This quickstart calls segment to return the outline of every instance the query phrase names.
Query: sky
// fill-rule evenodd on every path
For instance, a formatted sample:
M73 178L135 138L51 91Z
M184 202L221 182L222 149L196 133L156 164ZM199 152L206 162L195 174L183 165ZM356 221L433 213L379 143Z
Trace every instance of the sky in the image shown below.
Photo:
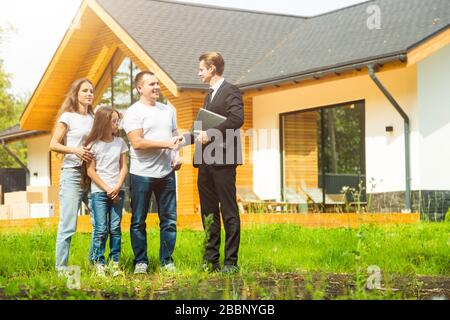
M66 31L70 25L82 1L81 0L0 0L0 29L14 29L3 34L0 44L0 57L3 61L4 70L11 75L11 93L19 95L30 94L34 91L58 47ZM312 16L366 1L364 0L177 0L181 2L191 2L226 7L240 8L254 10L290 14L302 16Z

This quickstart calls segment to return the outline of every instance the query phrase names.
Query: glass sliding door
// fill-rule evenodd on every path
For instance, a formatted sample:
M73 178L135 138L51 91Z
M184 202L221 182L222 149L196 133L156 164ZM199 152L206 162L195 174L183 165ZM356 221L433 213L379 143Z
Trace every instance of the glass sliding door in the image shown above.
M283 198L287 201L297 198L302 197L311 204L310 210L317 211L342 211L346 205L347 209L357 201L360 206L365 200L365 152L364 135L365 127L364 102L356 102L346 104L290 113L281 115L280 123L281 129L282 167L282 186Z

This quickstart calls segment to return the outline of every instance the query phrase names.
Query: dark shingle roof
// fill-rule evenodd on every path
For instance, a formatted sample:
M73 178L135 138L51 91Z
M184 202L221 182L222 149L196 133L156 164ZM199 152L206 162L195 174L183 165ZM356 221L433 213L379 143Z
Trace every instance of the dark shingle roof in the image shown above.
M310 18L197 5L157 0L97 0L105 9L181 88L191 88L202 87L197 76L197 61L199 54L208 51L219 51L224 55L226 63L224 76L230 81L242 87L295 75L324 70L353 63L405 53L412 47L450 25L450 0L382 0L370 1ZM365 25L370 13L366 11L369 5L377 5L381 10L381 30L371 30Z

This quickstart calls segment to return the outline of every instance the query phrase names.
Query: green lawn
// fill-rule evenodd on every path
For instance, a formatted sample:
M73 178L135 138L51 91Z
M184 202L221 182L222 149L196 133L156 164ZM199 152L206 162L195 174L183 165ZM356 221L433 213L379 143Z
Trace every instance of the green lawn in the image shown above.
M174 259L179 271L176 275L160 274L157 260L159 244L158 229L148 229L148 243L150 263L148 276L132 276L133 258L128 231L123 233L121 264L125 273L124 277L101 279L95 277L87 259L90 234L78 234L73 238L69 264L81 266L81 290L67 290L65 279L58 278L54 271L54 258L56 234L54 230L37 229L29 233L0 233L0 298L26 298L53 299L68 298L81 299L104 298L107 292L111 298L157 298L174 299L219 298L230 299L253 298L270 298L293 299L305 297L295 292L300 276L303 280L304 289L310 292L309 298L324 298L324 284L311 279L318 274L348 274L356 279L356 285L346 294L346 298L399 298L400 293L383 295L365 292L362 287L368 265L376 265L381 269L384 279L389 275L407 278L414 286L418 275L450 277L450 223L423 223L383 227L365 226L358 229L343 228L337 229L313 229L290 225L268 225L242 230L239 258L241 272L235 276L209 275L201 271L202 246L204 237L203 232L184 230L178 232ZM272 288L281 289L280 294L274 295Z

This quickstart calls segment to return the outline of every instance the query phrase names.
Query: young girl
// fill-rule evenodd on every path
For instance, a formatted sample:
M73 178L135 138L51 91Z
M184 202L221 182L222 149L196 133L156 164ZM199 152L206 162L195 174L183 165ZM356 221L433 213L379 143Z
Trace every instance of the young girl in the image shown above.
M118 276L121 272L119 268L119 260L121 248L121 222L124 199L124 182L128 172L126 154L128 148L124 140L118 136L119 128L119 123L121 116L119 112L109 107L102 107L96 113L92 130L86 140L85 145L92 151L94 158L87 165L87 174L91 179L91 189L92 207L94 218L94 223L92 253L97 275L101 276L105 276L105 259L104 255L108 233L110 238L110 247L109 262L111 262L113 276Z

